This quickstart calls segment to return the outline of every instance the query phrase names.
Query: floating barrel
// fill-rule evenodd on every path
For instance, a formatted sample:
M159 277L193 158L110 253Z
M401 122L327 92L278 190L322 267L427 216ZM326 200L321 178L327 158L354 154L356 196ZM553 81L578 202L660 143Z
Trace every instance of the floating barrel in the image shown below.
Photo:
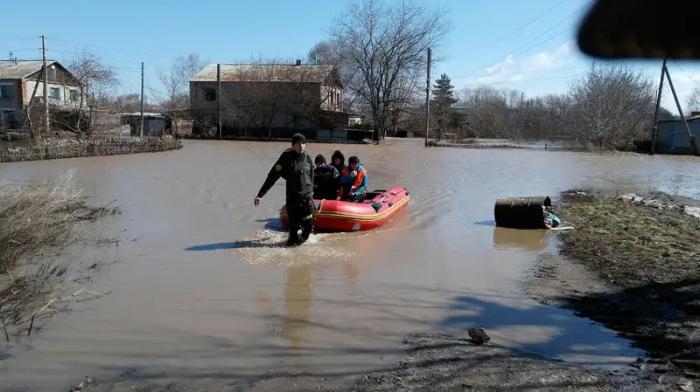
M543 206L547 207L551 206L551 198L544 196L539 196L535 197L518 197L497 199L494 210L496 225L502 227L525 229L538 229L545 228L544 224L545 214L544 216Z

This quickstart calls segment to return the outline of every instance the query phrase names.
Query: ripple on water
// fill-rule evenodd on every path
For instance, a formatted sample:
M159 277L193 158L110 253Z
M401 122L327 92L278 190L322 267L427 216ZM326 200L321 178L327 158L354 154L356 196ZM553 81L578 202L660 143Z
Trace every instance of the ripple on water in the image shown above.
M346 259L353 256L353 252L348 249L344 249L335 244L338 234L312 234L302 246L290 247L285 246L288 236L287 232L271 230L262 230L257 232L252 236L242 240L249 246L243 246L232 249L232 253L240 255L242 263L254 265L292 266L330 263L341 258Z

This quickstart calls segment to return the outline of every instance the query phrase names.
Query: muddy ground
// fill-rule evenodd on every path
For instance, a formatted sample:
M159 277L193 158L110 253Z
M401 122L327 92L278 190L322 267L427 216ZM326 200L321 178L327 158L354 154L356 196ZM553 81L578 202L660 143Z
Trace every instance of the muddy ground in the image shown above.
M231 378L191 380L166 383L144 379L132 374L106 382L85 381L74 390L106 392L146 391L150 392L171 391L306 391L310 390L333 391L382 391L469 390L515 390L548 391L573 390L587 391L688 390L693 386L692 381L678 377L667 379L663 388L653 379L646 377L646 372L636 369L621 372L605 372L581 367L573 364L550 360L492 344L478 345L472 343L465 337L428 334L414 334L406 337L407 352L403 360L392 368L366 374L320 376L309 374L269 374L253 380Z
M528 284L529 290L540 302L568 307L580 315L601 323L635 342L638 347L647 350L648 356L637 363L638 367L658 375L681 375L697 381L700 376L700 256L700 220L696 216L700 201L657 193L641 195L616 195L587 191L571 191L562 194L560 215L576 229L560 234L560 252L565 257L544 257L535 271L533 281Z

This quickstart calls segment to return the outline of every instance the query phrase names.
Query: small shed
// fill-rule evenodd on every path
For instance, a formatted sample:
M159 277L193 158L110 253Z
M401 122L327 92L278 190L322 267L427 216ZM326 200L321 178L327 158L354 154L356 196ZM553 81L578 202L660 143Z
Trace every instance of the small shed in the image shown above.
M172 126L172 122L171 118L160 113L144 113L144 129L143 136L155 136L159 137L171 132ZM130 126L131 136L140 136L141 116L140 111L135 113L128 113L122 114L121 118L122 124Z
M365 116L362 114L354 114L350 113L349 115L348 113L348 126L363 125Z
M655 150L659 153L664 154L694 154L693 147L691 146L689 134L682 120L677 119L667 120L659 121L657 125L657 130ZM686 119L689 127L699 144L700 142L700 115L696 115Z

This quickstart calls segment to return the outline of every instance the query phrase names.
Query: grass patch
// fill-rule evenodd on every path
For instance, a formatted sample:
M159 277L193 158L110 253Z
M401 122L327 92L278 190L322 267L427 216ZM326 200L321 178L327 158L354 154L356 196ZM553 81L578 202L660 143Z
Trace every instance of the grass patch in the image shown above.
M567 199L565 194L560 215L577 229L562 234L562 242L561 252L590 266L605 280L614 282L618 287L631 287L646 283L666 283L699 276L700 254L700 219L689 216L678 209L663 209L629 203L612 197L597 195L581 198Z

